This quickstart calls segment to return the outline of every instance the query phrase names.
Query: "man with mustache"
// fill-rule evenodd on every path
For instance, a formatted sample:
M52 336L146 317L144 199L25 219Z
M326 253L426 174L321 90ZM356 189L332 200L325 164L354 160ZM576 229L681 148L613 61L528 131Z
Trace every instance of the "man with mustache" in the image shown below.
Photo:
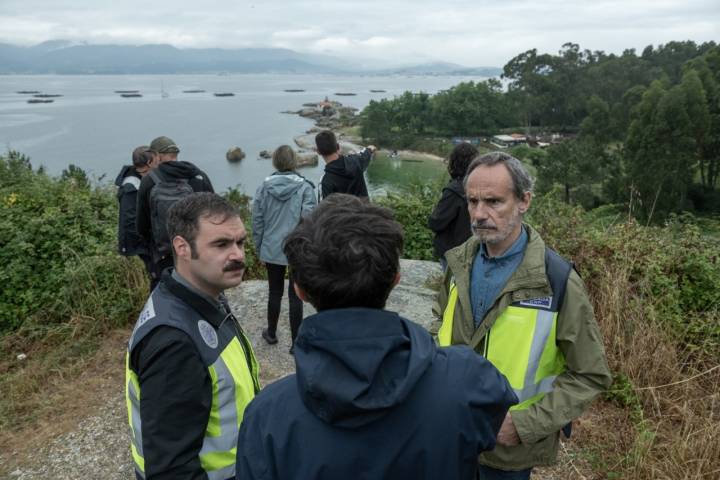
M167 224L175 266L165 271L158 286L152 293L139 317L129 342L126 367L126 395L131 435L131 447L137 478L148 479L188 478L218 480L234 478L238 431L245 407L259 390L257 363L251 345L225 299L223 290L240 285L243 276L247 233L236 209L220 196L212 193L194 193L176 202L169 210Z
M436 313L442 316L442 325L438 333L439 345L466 344L493 363L506 377L521 402L509 410L498 435L496 448L479 456L480 479L528 479L534 466L554 463L556 458L561 430L569 437L572 420L580 416L596 396L610 385L611 377L605 358L602 341L592 308L582 281L569 262L547 247L537 232L522 221L531 204L533 181L519 160L503 152L494 152L475 158L469 166L464 181L473 236L463 244L445 253L448 265L444 287L440 290Z

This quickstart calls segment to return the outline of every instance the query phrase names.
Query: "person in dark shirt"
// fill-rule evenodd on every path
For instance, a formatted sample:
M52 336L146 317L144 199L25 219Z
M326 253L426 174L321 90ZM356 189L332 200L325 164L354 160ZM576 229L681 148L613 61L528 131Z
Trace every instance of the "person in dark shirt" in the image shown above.
M131 449L137 478L147 480L180 479L234 479L237 438L244 408L259 390L257 363L249 340L229 307L223 291L240 285L244 271L246 231L237 210L219 195L208 193L196 193L179 200L169 210L168 223L176 266L165 271L159 284L152 292L139 316L128 345L126 365L126 395L131 435Z
M132 156L132 164L123 166L114 183L118 188L117 194L119 205L118 234L118 252L124 256L138 256L143 262L149 277L152 281L152 265L150 253L150 247L137 232L136 221L137 195L141 180L155 165L153 161L154 157L147 146L141 146L134 149Z
M434 233L434 254L439 258L444 270L446 264L444 256L446 251L463 243L472 235L471 225L463 183L463 179L470 163L480 152L470 143L464 142L457 145L450 154L448 165L448 171L451 178L449 182L443 189L441 198L428 219L428 226Z
M360 197L368 198L368 190L364 177L364 173L373 157L376 150L376 146L370 145L357 154L344 155L340 153L341 149L333 132L326 130L317 134L315 139L317 152L321 155L326 163L325 172L320 185L321 198L325 198L334 193L345 193Z
M207 175L191 162L178 160L179 149L172 139L162 136L153 140L149 148L154 157L154 162L157 166L154 174L146 175L142 180L138 190L137 217L136 221L138 234L151 246L152 262L152 272L151 289L157 285L163 270L172 266L173 262L169 244L165 245L159 245L153 231L152 218L151 192L157 182L153 175L159 176L163 182L186 181L193 192L215 192Z
M287 237L284 249L298 296L314 306L318 313L303 319L295 345L296 373L267 386L246 409L238 440L236 480L309 479L475 479L478 453L494 448L498 431L509 407L517 402L516 394L495 367L467 347L439 349L430 334L420 325L384 309L388 296L401 277L399 261L403 246L403 231L390 210L346 194L333 194L317 206Z

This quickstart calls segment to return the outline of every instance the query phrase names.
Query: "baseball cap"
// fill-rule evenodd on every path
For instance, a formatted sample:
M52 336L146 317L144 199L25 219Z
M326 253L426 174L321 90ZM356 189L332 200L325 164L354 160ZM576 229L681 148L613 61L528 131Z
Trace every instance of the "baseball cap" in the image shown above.
M164 136L161 136L156 138L152 141L148 150L157 153L179 153L180 151L174 141L168 137Z

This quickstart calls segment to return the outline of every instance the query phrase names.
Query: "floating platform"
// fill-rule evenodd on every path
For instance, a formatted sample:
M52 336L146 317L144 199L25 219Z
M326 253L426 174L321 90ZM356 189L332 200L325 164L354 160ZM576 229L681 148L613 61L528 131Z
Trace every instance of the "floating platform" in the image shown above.
M305 90L303 89L285 89L284 92L293 93L301 92L305 92Z
M43 104L48 103L52 103L55 101L52 99L39 99L35 98L37 99L29 99L28 98L27 103L32 104L38 104L42 103Z
M18 94L39 94L40 92L41 91L33 90L23 90L15 92Z
M356 93L346 92L338 92L334 94L338 96L353 96L357 95Z
M114 93L121 94L128 94L139 93L139 90L115 90Z
M386 90L378 89L371 89L370 92L373 93L386 93Z
M214 96L219 97L230 97L235 95L234 93L228 92L224 92L220 93L214 93Z
M56 98L61 97L64 95L58 94L34 94L36 95L32 95L36 98Z
M138 98L143 96L142 94L138 93L124 93L120 95L120 96L124 98Z
M191 89L189 90L183 90L183 93L202 93L206 92L206 90L198 89Z

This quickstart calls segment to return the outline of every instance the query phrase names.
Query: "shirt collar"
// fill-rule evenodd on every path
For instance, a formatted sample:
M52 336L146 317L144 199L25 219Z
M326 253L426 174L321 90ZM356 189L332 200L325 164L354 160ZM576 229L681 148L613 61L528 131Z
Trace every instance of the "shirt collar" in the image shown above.
M521 232L518 238L508 250L502 254L498 256L494 257L490 257L487 252L487 248L484 242L481 245L480 250L481 254L485 259L496 260L502 260L507 259L518 254L522 253L527 245L528 241L528 234L524 226L521 226Z
M199 296L211 304L219 309L224 309L222 301L221 302L222 297L214 298L206 293L198 289L179 274L176 269L173 269L171 275L174 280L179 283L185 287L193 293Z

